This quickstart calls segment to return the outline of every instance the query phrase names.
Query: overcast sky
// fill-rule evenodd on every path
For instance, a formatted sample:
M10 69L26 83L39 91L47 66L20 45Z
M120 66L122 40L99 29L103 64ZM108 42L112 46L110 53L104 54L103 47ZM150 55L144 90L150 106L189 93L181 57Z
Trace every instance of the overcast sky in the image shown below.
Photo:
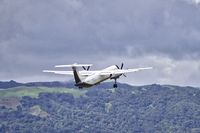
M53 66L57 64L86 63L90 63L94 64L93 70L103 68L113 64L120 65L123 61L126 68L132 68L153 66L154 70L149 70L136 73L128 74L128 78L121 78L119 81L137 85L151 84L153 83L183 85L200 86L200 0L56 0L0 0L0 80L16 80L20 82L59 80L69 80L73 78L52 74L42 73L42 69L55 69Z

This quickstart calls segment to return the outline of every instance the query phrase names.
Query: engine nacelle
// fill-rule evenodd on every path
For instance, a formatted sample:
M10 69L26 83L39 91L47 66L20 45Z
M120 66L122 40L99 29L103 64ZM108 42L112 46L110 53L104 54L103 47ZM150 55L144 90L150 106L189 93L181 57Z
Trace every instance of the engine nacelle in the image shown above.
M110 79L117 79L123 74L110 74Z

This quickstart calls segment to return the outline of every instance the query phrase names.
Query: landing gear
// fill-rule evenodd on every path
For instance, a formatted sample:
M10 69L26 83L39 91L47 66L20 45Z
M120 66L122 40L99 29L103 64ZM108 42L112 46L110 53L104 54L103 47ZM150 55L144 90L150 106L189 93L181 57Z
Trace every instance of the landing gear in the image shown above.
M113 88L117 88L118 87L116 83L115 85L114 83Z
M117 83L117 79L113 79L115 80L114 86L113 84L113 88L117 88L118 87Z

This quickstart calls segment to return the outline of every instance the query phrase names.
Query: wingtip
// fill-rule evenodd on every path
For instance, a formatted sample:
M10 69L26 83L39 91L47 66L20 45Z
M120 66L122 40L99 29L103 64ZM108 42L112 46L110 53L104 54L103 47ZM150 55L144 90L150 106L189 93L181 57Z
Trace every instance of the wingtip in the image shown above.
M140 70L146 70L153 69L153 67L146 67L144 68L140 68Z
M47 72L53 72L49 70L42 70L44 71L41 71L47 73L45 72L49 73Z
M149 67L149 69L153 69L153 67Z
M41 72L48 72L48 70L44 70Z

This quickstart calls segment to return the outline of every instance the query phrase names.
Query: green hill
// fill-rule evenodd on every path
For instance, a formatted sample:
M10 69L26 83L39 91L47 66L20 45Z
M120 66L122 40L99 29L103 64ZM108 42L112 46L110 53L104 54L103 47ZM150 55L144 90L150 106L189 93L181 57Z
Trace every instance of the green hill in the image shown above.
M158 85L140 86L138 87L123 85L116 89L113 89L101 86L101 87L84 90L63 88L31 87L20 87L0 90L0 132L17 133L42 133L46 132L51 133L66 133L70 132L85 133L92 133L96 132L103 133L146 133L180 133L185 132L200 133L200 89L191 87L165 86Z

